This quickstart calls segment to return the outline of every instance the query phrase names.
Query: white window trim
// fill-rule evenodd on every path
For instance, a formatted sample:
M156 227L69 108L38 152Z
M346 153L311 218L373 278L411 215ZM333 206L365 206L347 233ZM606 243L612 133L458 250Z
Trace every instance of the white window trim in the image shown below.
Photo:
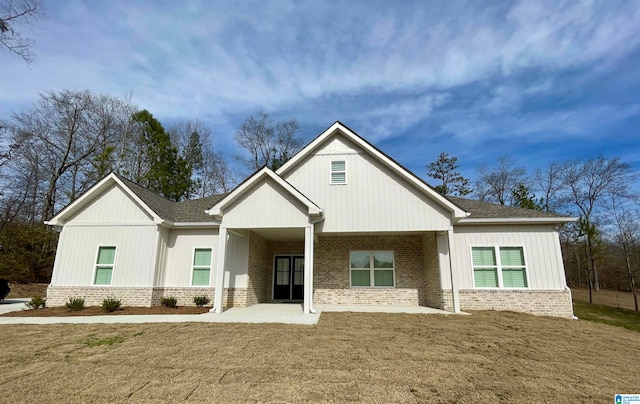
M396 280L395 276L396 272L395 261L395 250L349 250L349 282L350 288L357 289L389 289L396 288ZM392 253L393 257L393 268L374 268L374 261L373 256L375 252L388 252ZM350 256L352 252L369 252L370 268L351 268L351 260ZM393 274L393 286L375 286L374 275L374 270L392 270ZM370 286L353 286L351 272L354 270L369 270L370 274Z
M474 289L485 290L495 290L499 289L508 290L529 290L531 287L530 282L526 249L524 245L515 245L508 244L504 245L471 245L469 251L471 262L471 276ZM522 248L524 261L524 266L503 266L507 269L524 267L525 273L526 287L504 287L502 272L503 267L501 261L500 252L499 248ZM475 266L473 263L473 248L493 248L496 259L496 266L498 281L498 287L477 287L475 284L475 268L492 268L495 266Z
M330 162L330 166L329 181L330 185L347 185L348 181L347 168L347 160L345 159L332 159ZM345 179L344 183L339 183L333 182L333 179L332 174L334 173L344 173ZM333 166L333 162L338 162L340 161L344 162L345 167L343 171L333 171L332 166Z
M211 287L211 283L213 276L212 277L213 272L214 250L212 246L194 246L192 250L192 254L190 264L190 277L189 286L195 288ZM206 268L202 266L195 266L194 263L195 255L195 251L200 249L207 249L211 250L211 260L209 264L209 281L208 285L193 285L193 279L195 268Z
M96 251L94 257L93 269L93 273L91 283L92 287L105 287L112 286L113 284L114 277L119 248L117 244L101 244L97 246ZM96 278L98 267L98 260L100 248L108 248L111 247L115 248L113 264L111 266L111 278L109 284L96 284ZM107 265L99 265L102 266L109 266Z

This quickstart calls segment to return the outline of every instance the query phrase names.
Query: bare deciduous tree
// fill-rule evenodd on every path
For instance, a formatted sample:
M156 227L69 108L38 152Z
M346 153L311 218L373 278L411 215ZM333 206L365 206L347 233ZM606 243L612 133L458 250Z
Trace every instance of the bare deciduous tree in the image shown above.
M586 160L574 160L566 162L563 169L565 182L568 189L567 201L571 203L578 211L586 229L588 264L593 282L591 286L596 291L600 289L598 274L595 263L593 238L595 233L590 230L594 227L594 212L605 200L606 196L623 196L628 194L628 187L633 178L633 172L628 164L620 162L619 158L608 159L603 156Z
M546 168L536 170L534 178L535 187L542 192L542 207L544 211L549 212L557 210L561 205L561 201L560 194L565 185L563 176L562 165L563 164L551 161Z
M0 4L0 44L10 52L22 57L27 63L31 63L33 60L32 48L35 41L25 37L20 33L19 28L29 25L35 20L42 17L40 0L3 0Z
M127 101L107 96L94 95L88 91L75 91L65 90L58 93L51 92L41 95L39 103L29 110L14 115L12 129L12 143L16 155L14 172L29 170L36 173L34 186L44 190L41 220L45 221L52 217L57 207L75 199L77 195L87 189L96 179L90 175L95 169L95 164L109 149L113 149L121 140L130 116L130 108Z
M253 116L248 117L238 130L236 131L235 138L239 146L246 150L250 156L235 156L249 171L256 171L265 166L269 166L273 169L276 169L290 159L302 146L302 141L294 135L300 127L295 119L274 123L268 114L260 112L257 118Z
M635 248L637 248L640 236L640 222L637 220L640 214L640 210L632 207L619 197L612 195L610 199L610 203L609 210L611 214L609 216L613 226L613 239L622 249L627 272L627 280L634 299L635 310L639 312L639 307L634 274L638 269L638 262L635 263L635 269L632 262L633 258L632 253Z
M521 167L514 167L510 158L506 157L499 158L499 166L492 168L485 164L478 169L479 176L476 182L476 194L479 199L485 201L494 202L505 205L512 195L512 190L516 188L519 184L526 184L525 169Z

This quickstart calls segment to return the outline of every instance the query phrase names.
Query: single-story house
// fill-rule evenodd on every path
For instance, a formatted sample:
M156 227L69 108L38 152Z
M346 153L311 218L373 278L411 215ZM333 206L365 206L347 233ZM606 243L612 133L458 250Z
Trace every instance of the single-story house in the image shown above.
M181 202L170 201L112 172L49 221L48 225L62 226L52 278L47 294L49 306L61 306L71 297L84 297L88 305L99 305L105 297L118 297L125 306L157 306L162 297L176 296L179 305L192 305L195 295L209 295L217 313L228 307L270 302L302 302L304 313L313 312L316 304L421 305L456 312L463 310L507 310L562 317L572 317L571 291L567 288L558 233L559 226L575 219L559 215L440 195L433 188L340 122L336 122L276 171L266 167L253 174L228 194Z

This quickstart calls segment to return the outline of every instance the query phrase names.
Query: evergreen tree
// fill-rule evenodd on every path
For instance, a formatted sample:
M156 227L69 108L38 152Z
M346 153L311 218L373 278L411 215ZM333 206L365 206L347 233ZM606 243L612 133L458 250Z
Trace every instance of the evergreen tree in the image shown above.
M427 175L437 180L441 180L441 184L434 187L436 191L443 195L453 195L464 196L472 192L470 188L470 181L462 176L458 170L459 166L457 163L457 157L451 156L445 152L440 153L435 161L427 165Z
M537 200L535 194L531 193L530 188L523 183L519 183L515 188L511 190L512 196L512 201L511 205L517 207L541 211L544 210L544 206L545 206L543 197Z
M133 121L138 124L139 137L144 153L143 158L146 171L141 171L136 180L142 185L174 201L182 200L188 197L194 184L191 179L192 170L187 160L178 154L178 150L171 143L170 137L165 131L160 122L155 119L149 111L143 110L133 114Z

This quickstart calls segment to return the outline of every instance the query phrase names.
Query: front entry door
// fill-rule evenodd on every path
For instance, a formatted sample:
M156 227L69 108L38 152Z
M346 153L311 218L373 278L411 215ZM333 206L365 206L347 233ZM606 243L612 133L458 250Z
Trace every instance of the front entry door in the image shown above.
M304 300L304 257L300 256L276 256L274 270L274 300Z

